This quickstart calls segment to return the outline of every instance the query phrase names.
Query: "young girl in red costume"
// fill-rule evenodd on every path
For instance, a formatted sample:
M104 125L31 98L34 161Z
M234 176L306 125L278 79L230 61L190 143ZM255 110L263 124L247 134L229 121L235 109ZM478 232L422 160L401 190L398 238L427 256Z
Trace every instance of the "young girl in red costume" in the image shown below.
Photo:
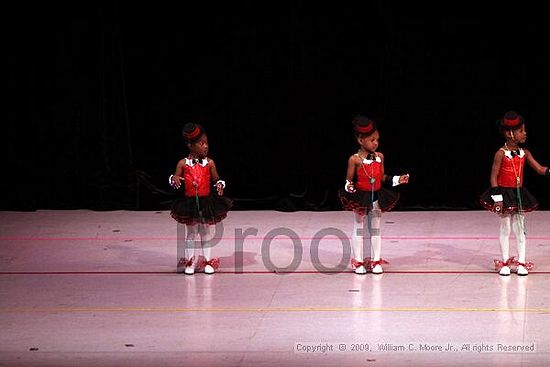
M374 121L363 116L358 116L352 122L356 139L360 147L358 152L349 157L345 187L338 192L344 209L354 211L354 225L352 237L352 247L353 253L352 266L356 274L365 274L369 268L375 275L384 272L381 265L387 262L381 258L381 239L380 230L381 212L392 210L399 198L399 193L386 189L381 185L394 186L408 183L410 175L392 176L386 175L384 171L384 155L376 151L379 144L379 133L375 125ZM367 236L367 230L370 235L370 258L363 258L363 236Z
M178 262L178 268L185 267L184 273L189 275L194 274L196 268L204 268L205 274L212 274L219 265L219 259L211 257L211 247L203 243L203 239L210 233L210 226L224 220L232 204L230 199L223 197L225 182L220 180L215 163L211 158L207 157L208 151L208 140L205 130L200 124L188 123L183 128L183 137L189 150L189 155L178 162L175 173L169 177L169 183L173 188L178 189L183 186L182 194L174 201L171 211L171 215L177 222L186 225L186 243L184 255ZM199 265L199 246L203 251L204 263ZM188 249L193 249L193 256L188 256ZM200 235L200 246L195 245Z
M482 205L487 209L497 213L500 217L500 233L499 237L502 260L495 260L495 267L499 274L505 276L510 275L511 267L516 266L518 275L526 275L533 266L532 262L526 262L526 243L524 221L524 213L535 210L538 206L538 202L523 185L523 170L526 163L540 175L550 176L549 167L544 167L538 163L527 149L523 149L518 145L525 143L527 136L524 119L514 111L507 111L503 118L497 121L499 129L505 139L504 145L495 153L490 176L490 183L491 187L482 194L480 200ZM509 237L512 229L517 241L518 260L509 256Z

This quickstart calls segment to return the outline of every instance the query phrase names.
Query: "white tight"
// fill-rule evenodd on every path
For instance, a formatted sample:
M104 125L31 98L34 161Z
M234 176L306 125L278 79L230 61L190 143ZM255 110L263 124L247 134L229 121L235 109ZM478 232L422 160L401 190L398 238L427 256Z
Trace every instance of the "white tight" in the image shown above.
M509 237L512 229L513 230L517 243L518 261L525 264L526 240L524 230L524 215L515 213L513 214L506 214L501 216L500 221L500 234L499 238L503 262L509 259Z
M370 234L370 257L372 261L376 261L380 260L381 252L381 236L380 231L381 215L381 211L378 204L378 200L373 203L373 210L369 211L368 216L364 216L354 213L354 226L352 236L352 249L355 260L362 262L364 258L363 253L364 238L366 237L367 233Z
M186 236L185 257L189 259L193 256L198 259L199 252L199 248L202 248L203 255L207 262L211 257L211 246L203 246L203 239L210 234L210 225L206 224L195 224L193 225L186 225ZM196 246L196 241L198 236L200 236L200 246Z

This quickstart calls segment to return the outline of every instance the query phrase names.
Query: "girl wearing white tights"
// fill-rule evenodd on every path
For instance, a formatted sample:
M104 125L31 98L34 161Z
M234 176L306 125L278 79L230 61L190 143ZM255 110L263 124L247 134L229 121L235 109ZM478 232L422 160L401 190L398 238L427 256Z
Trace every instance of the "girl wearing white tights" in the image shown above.
M499 129L505 140L504 146L498 149L494 156L490 178L491 187L481 195L480 201L485 208L498 214L500 218L500 228L499 239L501 254L501 259L495 259L495 268L500 275L507 276L514 270L520 275L528 275L529 270L533 268L533 263L526 261L526 233L524 213L535 210L538 206L538 202L523 185L523 170L526 162L536 173L550 177L549 168L541 165L536 161L530 151L519 146L526 141L527 136L524 118L513 111L507 111L503 117L497 121ZM517 244L517 259L509 254L509 237L513 231Z
M379 143L379 133L375 125L374 121L363 116L358 116L352 121L355 137L359 145L359 151L349 157L348 164L346 182L343 190L338 191L344 209L354 211L354 226L352 236L352 248L353 252L352 267L356 274L365 274L369 269L375 274L383 273L382 264L388 263L381 258L381 237L380 232L381 212L392 210L399 198L399 193L383 188L383 185L391 187L408 183L409 175L389 176L384 173L384 155L377 151ZM363 239L370 235L370 252L366 258L363 254Z

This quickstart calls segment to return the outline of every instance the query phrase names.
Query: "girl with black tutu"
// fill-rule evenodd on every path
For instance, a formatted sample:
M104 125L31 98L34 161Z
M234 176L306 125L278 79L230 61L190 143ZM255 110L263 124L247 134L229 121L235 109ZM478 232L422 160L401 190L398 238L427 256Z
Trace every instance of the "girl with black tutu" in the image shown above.
M214 160L208 157L208 139L203 126L193 123L187 123L183 128L183 137L189 150L189 155L178 162L175 173L169 177L169 183L173 188L178 189L183 186L182 192L172 204L171 215L177 222L186 225L185 251L184 256L178 260L178 268L185 268L184 272L189 275L194 274L195 269L204 269L205 274L212 274L219 265L219 258L211 258L211 247L203 242L204 238L209 235L210 227L226 218L228 211L232 205L232 201L224 196L225 182L219 178ZM198 248L202 248L203 256L202 261L199 261ZM193 255L188 255L189 249L193 249ZM200 247L195 243L199 241Z
M535 210L538 206L538 202L523 185L523 170L526 162L540 175L550 176L549 167L544 167L538 163L527 149L523 149L519 145L525 143L527 137L524 118L513 111L507 111L503 117L497 121L499 129L505 140L504 146L498 149L494 156L490 178L491 187L481 195L480 201L484 208L500 215L500 233L499 237L502 260L495 260L495 269L499 271L499 274L505 276L510 275L511 269L514 265L518 275L527 275L529 270L533 267L533 263L525 261L526 243L524 221L524 213ZM517 244L518 259L509 256L509 237L512 229L514 233Z
M369 269L375 274L383 273L382 264L388 263L381 258L381 237L380 232L381 212L388 211L394 207L399 198L399 194L382 186L395 186L408 183L410 175L389 176L384 173L384 154L376 151L379 144L379 133L375 125L374 121L363 116L358 116L352 122L355 136L360 148L358 152L350 156L348 163L346 182L343 190L339 190L339 196L344 209L354 211L354 226L352 236L352 247L353 253L352 266L356 274L365 274ZM363 237L370 233L370 258L363 258Z

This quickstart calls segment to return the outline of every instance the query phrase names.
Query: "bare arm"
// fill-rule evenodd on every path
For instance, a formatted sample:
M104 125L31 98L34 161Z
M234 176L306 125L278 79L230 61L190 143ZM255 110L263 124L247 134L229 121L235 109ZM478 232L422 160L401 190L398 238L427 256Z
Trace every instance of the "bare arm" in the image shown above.
M170 182L171 186L177 189L181 187L182 182L184 181L183 174L183 170L185 163L185 159L181 159L177 164L175 172L170 178Z
M351 193L356 191L355 190L355 183L353 182L355 175L357 165L359 164L357 161L361 159L355 155L353 155L348 159L348 163L346 177L346 183L344 187L346 191Z
M225 182L221 181L214 160L210 159L208 163L210 167L211 180L215 182L215 186L218 193L218 195L222 196L224 191L225 186Z
M346 177L347 180L353 182L353 180L355 176L356 167L358 163L357 160L359 159L357 156L353 155L348 159L348 163Z
M498 175L504 154L504 151L499 149L495 154L491 170L490 180L490 184L493 191L492 195L491 195L494 201L493 207L493 211L497 212L501 212L503 208L503 200L499 190L498 189Z
M503 151L499 149L495 154L491 170L490 181L491 188L498 187L497 177L500 170L500 168L504 154L504 152Z
M377 152L376 154L381 160L381 167L382 181L383 183L385 179L387 179L386 175L385 174L384 156L381 152Z

